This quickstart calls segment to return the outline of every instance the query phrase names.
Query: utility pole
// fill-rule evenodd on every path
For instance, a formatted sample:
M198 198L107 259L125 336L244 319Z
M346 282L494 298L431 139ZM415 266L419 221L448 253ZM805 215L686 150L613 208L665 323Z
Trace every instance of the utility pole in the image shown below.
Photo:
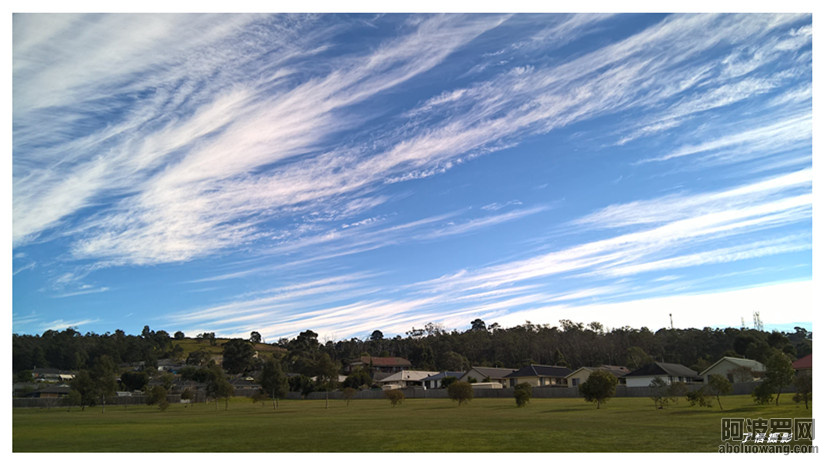
M671 329L674 329L674 327L672 313L669 314L670 319Z

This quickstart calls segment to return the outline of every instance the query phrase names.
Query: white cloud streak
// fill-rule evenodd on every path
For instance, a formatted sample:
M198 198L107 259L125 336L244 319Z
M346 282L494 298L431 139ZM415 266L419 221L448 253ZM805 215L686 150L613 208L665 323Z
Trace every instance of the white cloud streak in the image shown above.
M363 123L363 117L343 111L432 68L480 34L501 24L502 18L439 16L423 19L407 35L383 44L367 55L339 59L330 72L290 87L283 83L297 70L273 63L264 85L241 81L233 74L208 87L218 89L215 96L190 93L199 104L184 106L191 114L165 122L156 115L181 97L173 92L153 97L111 133L101 132L87 144L102 147L113 137L108 153L89 159L78 158L62 168L26 168L31 159L15 163L15 244L27 242L95 201L101 194L121 191L132 194L74 229L84 235L72 248L76 258L102 258L118 264L146 264L193 259L263 237L262 221L296 207L363 193L385 181L413 179L450 169L464 158L508 147L519 137L542 132L607 113L652 105L682 94L703 80L683 81L686 60L722 42L753 40L800 16L674 16L631 37L552 68L515 68L488 81L438 96L423 105L454 115L393 141L388 149L363 157L363 147L346 151L337 149L288 164L287 159L312 153L334 134ZM210 44L233 36L259 18L242 15L217 27L204 27L214 16L171 16L158 20L153 17L69 17L47 37L32 34L35 18L21 17L16 23L15 72L16 86L15 118L26 121L28 111L92 100L88 92L100 92L111 79L134 82L137 76L212 47L218 51L204 63L184 62L183 70L158 74L151 84L134 89L171 88L186 74L190 86L219 66L226 66L230 48ZM731 80L729 74L708 97L717 104L686 98L684 113L706 110L751 95L758 79ZM22 57L45 53L42 45L91 22L92 31L50 52L58 56L53 67L38 67ZM96 40L106 45L96 47L89 42L94 35L108 36L117 28L139 27L145 18L151 24L145 41ZM63 84L41 94L27 81L40 82L72 65ZM186 47L176 43L177 33L204 28L212 31ZM317 52L317 45L285 49L284 64ZM572 17L561 26L579 28L605 20L599 16ZM806 43L803 31L781 44L789 53ZM146 50L150 43L173 43L159 60ZM142 143L116 135L137 129L146 133ZM290 38L284 26L267 44ZM86 62L70 47L91 48ZM277 167L267 173L258 171L272 164ZM72 99L51 98L51 93Z

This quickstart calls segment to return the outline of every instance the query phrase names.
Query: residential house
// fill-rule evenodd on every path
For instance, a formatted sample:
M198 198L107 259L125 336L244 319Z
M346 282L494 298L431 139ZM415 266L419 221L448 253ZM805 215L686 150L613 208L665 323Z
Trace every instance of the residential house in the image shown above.
M441 388L442 382L446 377L453 377L458 380L465 373L462 371L445 371L430 376L423 379L422 386L426 389L434 389Z
M504 387L502 383L496 382L476 382L474 383L470 383L472 389L503 389Z
M521 383L528 383L534 387L555 386L566 386L566 376L573 372L568 368L559 366L537 365L533 364L520 369L505 376L509 381L510 386L513 387Z
M347 376L338 374L336 378L336 383L340 384L344 382L347 378ZM318 378L317 376L314 376L310 378L312 381L317 382Z
M423 380L430 376L438 374L438 372L428 371L417 371L403 370L379 380L377 381L383 389L395 389L406 388L416 386L422 386Z
M793 369L795 369L797 375L803 373L812 373L812 352L810 354L797 360L792 363Z
M704 382L707 382L709 375L720 375L726 378L732 383L751 382L763 376L766 371L766 367L761 363L755 360L732 357L723 357L700 373Z
M648 387L656 377L659 377L669 384L676 382L692 383L693 382L700 382L701 378L697 372L687 367L680 364L656 362L641 367L625 375L626 383L627 387Z
M406 359L398 357L382 357L363 355L359 360L353 361L349 364L345 372L349 374L354 370L360 367L368 367L371 371L373 380L378 381L391 375L401 371L406 370L411 368L411 362Z
M464 381L482 383L487 382L500 383L503 388L507 388L510 380L506 378L506 376L516 371L516 369L489 367L473 367L459 378L460 381Z
M596 367L582 367L578 369L566 376L567 386L571 388L576 387L585 382L589 377L591 373L597 370L603 370L615 376L618 380L618 384L625 384L626 382L624 376L630 372L626 367L620 366L603 365Z
M65 371L57 369L43 368L34 368L32 371L32 376L35 382L62 382L74 379L76 373L69 371Z

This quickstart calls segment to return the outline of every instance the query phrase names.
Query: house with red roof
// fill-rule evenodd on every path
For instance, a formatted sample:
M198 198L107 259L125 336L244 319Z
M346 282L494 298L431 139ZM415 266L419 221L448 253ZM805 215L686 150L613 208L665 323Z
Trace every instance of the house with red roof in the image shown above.
M801 358L797 360L792 363L793 369L795 369L797 374L806 371L812 371L812 352L810 354Z

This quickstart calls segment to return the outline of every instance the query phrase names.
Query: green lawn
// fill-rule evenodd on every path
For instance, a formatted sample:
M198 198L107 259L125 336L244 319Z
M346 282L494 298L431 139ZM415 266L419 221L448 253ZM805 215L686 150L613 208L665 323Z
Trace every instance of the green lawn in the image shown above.
M721 441L721 417L811 417L811 411L792 402L789 396L782 397L782 406L755 406L749 396L729 396L721 399L725 410L689 407L684 400L663 410L656 410L649 398L614 398L600 409L582 399L534 399L524 408L515 408L514 399L476 399L460 407L446 399L410 399L394 408L385 400L352 400L347 408L345 401L330 401L330 409L324 409L324 401L282 401L279 411L244 398L234 398L226 411L223 404L172 405L165 412L149 406L107 407L103 414L100 408L74 409L13 409L13 451L18 452L338 452L587 452L716 452Z

